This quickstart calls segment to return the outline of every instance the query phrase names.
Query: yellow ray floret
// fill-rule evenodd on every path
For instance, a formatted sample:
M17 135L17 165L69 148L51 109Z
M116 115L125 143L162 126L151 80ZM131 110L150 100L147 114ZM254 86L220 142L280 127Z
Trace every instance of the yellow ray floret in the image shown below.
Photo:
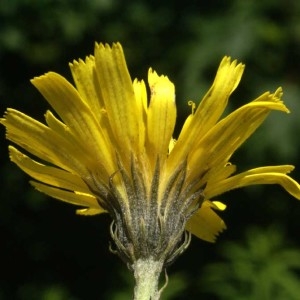
M149 156L154 156L154 164L158 155L161 159L168 154L169 143L172 137L174 129L176 118L175 89L173 84L166 76L158 76L156 72L150 69L148 74L148 78L151 95L150 102L147 113L147 142L146 146L149 154Z
M137 148L142 145L139 141L141 137L139 131L139 123L143 122L142 116L139 112L137 104L135 100L135 96L131 79L127 68L125 59L122 48L120 44L114 44L111 49L108 45L96 44L95 49L95 69L99 85L98 88L103 100L108 117L112 132L114 135L116 145L123 149L126 155L129 155L129 150L140 151L142 150Z
M231 61L230 57L225 57L221 62L214 81L213 85L204 97L196 110L196 112L187 119L180 134L175 147L172 152L171 157L174 157L174 161L181 160L186 157L198 140L205 135L208 130L217 122L226 107L229 97L238 85L244 70L244 64L237 64L237 61Z
M25 172L33 178L39 181L58 188L71 191L75 191L83 193L90 193L89 189L83 181L79 176L55 167L42 164L33 160L18 150L14 147L10 146L9 149L10 157L11 161L15 163Z
M299 200L300 200L300 187L298 183L286 174L291 172L295 167L288 165L283 165L281 166L276 166L262 167L249 170L228 178L216 182L208 183L207 187L206 192L207 197L214 197L232 189L238 188L250 185L265 184L278 184L282 186L286 191Z
M199 238L209 242L215 242L216 238L222 231L226 229L226 226L224 222L213 210L213 208L218 210L218 206L214 205L211 201L205 201L202 206L187 223L186 229ZM225 207L220 205L223 209Z

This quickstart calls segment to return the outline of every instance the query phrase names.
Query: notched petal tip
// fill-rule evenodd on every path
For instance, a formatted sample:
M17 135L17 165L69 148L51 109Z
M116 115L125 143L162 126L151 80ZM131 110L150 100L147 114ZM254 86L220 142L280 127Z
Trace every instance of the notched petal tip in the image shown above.
M122 45L118 42L113 42L112 45L111 45L107 43L99 43L95 42L95 52L98 51L114 51L118 50L123 52L123 50Z
M85 65L92 61L92 63L95 59L93 55L88 55L90 56L86 56L84 60L80 58L77 60L74 59L72 62L69 62L69 66L71 69L74 68L84 65Z
M81 65L83 65L86 63L80 58L77 60L74 59L72 62L69 63L69 67L72 69L73 68L75 68Z
M1 124L5 126L5 124L7 120L7 116L9 115L10 111L15 110L11 108L7 108L4 113L2 118L0 118L0 124Z
M152 96L159 95L164 99L166 100L170 100L171 99L175 104L175 88L174 84L170 81L168 77L164 75L158 75L155 71L150 68L148 74L148 81Z
M30 82L34 85L36 84L34 83L39 81L39 80L44 78L49 73L45 73L45 74L38 76L33 77L35 78L30 79Z
M283 95L283 91L282 87L278 87L274 94L274 96L279 97L277 98L281 99Z
M154 85L159 82L171 83L174 86L172 82L169 80L168 76L161 74L163 75L158 75L157 72L150 67L148 71L148 81L150 88Z
M239 71L243 71L245 68L245 64L241 63L241 62L239 63L237 59L233 60L232 59L230 56L224 56L219 66L219 69L224 68L229 68L238 69Z
M290 111L285 105L283 99L282 101L283 91L282 87L278 87L276 91L271 95L273 99L273 101L275 101L281 104L282 104L282 108L281 111L288 113L290 113Z
M235 90L238 85L240 81L245 68L245 65L242 63L238 63L238 61L236 60L231 61L231 57L225 56L221 62L218 69L215 80L213 85L220 83L221 85L228 84L233 87L231 87L231 89L230 93L231 93Z
M34 86L38 88L38 87L41 83L42 85L44 81L51 80L57 80L57 81L62 79L63 78L64 80L64 77L57 73L52 71L51 71L42 75L34 77L30 81Z

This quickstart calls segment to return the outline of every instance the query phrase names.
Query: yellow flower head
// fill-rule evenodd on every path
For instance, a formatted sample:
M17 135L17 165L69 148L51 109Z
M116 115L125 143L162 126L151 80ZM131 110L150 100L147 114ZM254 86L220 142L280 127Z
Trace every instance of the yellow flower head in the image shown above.
M51 72L32 80L33 85L40 91L55 112L47 111L45 115L46 125L14 109L8 109L1 123L7 128L7 138L35 158L33 159L11 146L9 148L11 160L34 179L31 183L36 189L53 197L82 207L76 211L82 215L91 215L108 212L112 218L111 232L118 254L130 265L139 258L152 257L167 264L187 247L191 233L202 239L212 242L225 227L224 221L213 211L225 209L225 205L212 199L229 190L252 184L279 184L296 198L300 199L300 185L287 175L294 167L288 165L257 168L235 175L236 167L229 163L232 154L261 124L272 110L289 112L281 100L282 92L280 88L274 93L267 92L221 119L229 97L238 85L245 66L225 57L221 62L212 86L198 106L192 103L192 113L186 120L176 142L173 138L176 116L175 87L168 77L159 75L150 68L148 75L149 97L144 81L131 81L121 45L117 43L112 46L96 44L94 56L87 57L85 61L74 61L70 66L75 83L75 87L59 74Z

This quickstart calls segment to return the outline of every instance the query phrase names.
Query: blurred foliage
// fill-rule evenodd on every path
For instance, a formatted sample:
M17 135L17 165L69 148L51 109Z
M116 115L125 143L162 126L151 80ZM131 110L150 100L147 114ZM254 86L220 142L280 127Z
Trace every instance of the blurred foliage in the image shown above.
M65 299L72 300L78 300L78 299L71 296L68 291L64 287L57 285L52 286L50 285L43 286L31 284L27 284L19 288L17 297L21 299L36 300L67 300Z
M299 299L300 291L300 279L298 275L300 270L300 248L294 247L287 242L281 228L275 227L264 228L250 227L246 234L246 238L244 242L228 242L223 244L220 251L223 258L223 262L212 263L205 268L200 280L202 291L209 291L218 296L218 299L245 300L268 299L280 300L287 299Z
M284 99L292 113L288 115L273 112L266 122L232 158L232 162L237 164L239 171L261 165L287 163L297 165L294 177L300 181L300 116L300 87L299 80L300 58L300 2L295 0L282 1L264 0L260 1L244 0L189 1L101 0L75 0L71 1L49 0L2 0L0 7L0 111L2 115L6 107L14 107L42 121L47 104L30 84L29 79L51 70L58 72L71 79L67 63L92 53L94 42L107 42L120 41L123 45L132 77L146 78L148 67L152 66L158 73L167 74L175 84L178 109L178 131L182 125L183 120L191 111L186 102L191 99L197 103L207 91L223 55L230 55L246 64L246 70L239 87L230 100L228 112L253 99L266 90L274 91L281 84L284 89ZM109 234L108 229L110 220L108 216L82 218L74 215L74 208L48 198L32 189L28 183L28 178L7 159L7 142L2 128L2 143L0 149L2 187L0 191L1 268L0 275L0 299L44 299L48 300L65 299L124 299L128 297L129 285L119 270L123 268L122 263L108 251ZM299 223L300 205L278 187L253 187L225 194L221 199L228 203L228 209L222 214L229 228L218 240L220 247L228 240L238 240L251 222L263 227L276 221L282 227L287 228L286 235L295 245L300 246ZM269 230L267 237L260 237L260 232L253 234L246 247L236 243L225 247L227 263L241 262L239 255L246 255L241 248L251 249L252 256L244 260L243 268L248 272L257 246L266 261L261 270L268 273L270 280L279 280L278 272L287 276L286 282L280 281L283 291L291 293L282 295L283 299L294 299L292 293L300 292L294 283L299 281L296 273L289 272L291 259L288 253L293 253L296 258L296 248L283 247L276 230ZM195 239L189 249L170 269L170 284L165 294L166 299L198 299L204 297L198 287L197 278L204 272L202 267L213 263L218 256L217 247ZM237 274L233 284L223 281L232 292L244 279L246 273ZM274 247L278 258L286 252L287 260L282 259L278 262L267 256ZM249 277L248 285L254 288L254 277ZM235 253L234 257L229 255L228 251ZM124 295L114 293L124 291Z

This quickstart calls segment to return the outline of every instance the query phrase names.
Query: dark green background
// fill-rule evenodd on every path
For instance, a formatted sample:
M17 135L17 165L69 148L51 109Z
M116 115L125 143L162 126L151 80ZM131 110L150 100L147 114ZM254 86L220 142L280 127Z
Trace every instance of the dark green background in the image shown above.
M94 42L109 42L120 41L123 45L131 76L146 79L148 68L153 67L158 73L167 75L175 83L178 112L177 133L190 110L186 102L191 99L198 103L211 84L221 58L227 54L246 64L246 70L240 86L231 99L228 112L253 99L267 90L275 91L278 86L284 87L284 101L293 113L289 115L274 112L263 125L232 158L240 171L253 167L276 164L293 164L298 167L293 173L294 178L300 180L300 1L249 0L207 1L166 1L76 0L72 1L30 0L2 0L0 8L0 103L2 116L7 106L16 108L40 120L48 107L46 102L28 80L50 70L58 72L71 80L68 62L93 53ZM38 193L28 183L29 178L8 160L4 128L1 128L1 150L0 253L0 299L44 300L129 299L132 287L126 268L118 258L108 251L110 218L104 215L88 218L75 216L75 208ZM217 261L230 261L222 256L225 243L243 243L246 234L254 244L259 260L255 262L258 267L276 250L268 238L273 234L282 236L278 246L299 253L300 246L299 222L300 216L300 203L276 186L246 188L225 194L219 198L228 204L228 208L222 215L229 229L221 236L216 244L209 244L194 238L189 249L169 268L170 286L164 299L250 299L251 290L246 282L255 272L246 277L245 297L237 296L230 290L228 298L215 281L205 284L207 268ZM294 282L300 284L298 257L295 253L293 266L286 266L289 275L293 274ZM259 240L251 230L254 225L263 237ZM259 247L266 244L269 250L262 254ZM263 280L274 272L280 276L281 270L267 272ZM235 261L233 249L228 255ZM222 267L213 271L222 274ZM294 299L291 292L285 299ZM247 246L245 241L245 253L249 253ZM297 294L295 287L290 288ZM237 284L237 289L243 288Z

